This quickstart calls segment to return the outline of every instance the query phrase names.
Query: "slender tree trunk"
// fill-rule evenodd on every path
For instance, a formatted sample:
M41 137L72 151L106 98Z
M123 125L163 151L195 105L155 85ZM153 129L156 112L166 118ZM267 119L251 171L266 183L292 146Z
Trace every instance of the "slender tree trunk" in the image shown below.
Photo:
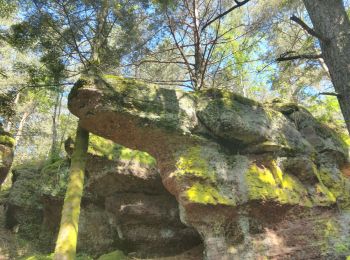
M89 137L89 133L78 125L76 135L75 146L71 161L69 180L66 193L62 212L60 228L56 244L54 259L57 260L75 260L78 232L78 227L81 201L83 193L84 179L84 175L86 162Z
M96 69L100 66L101 62L101 53L103 46L102 46L105 41L104 35L104 31L106 30L107 19L108 13L109 8L107 0L103 0L102 2L101 0L101 5L97 13L97 20L95 36L93 42L92 53L92 57L91 62L95 68Z
M54 112L52 116L52 133L51 148L50 157L55 156L57 148L57 115L59 99L60 93L57 93L57 94L54 107Z
M12 127L12 121L10 121L14 118L10 118L6 126L5 131L10 132ZM20 96L20 92L17 92L13 105L14 103L14 106L18 106L17 105L19 101Z
M202 69L203 65L202 60L202 56L200 30L199 25L200 27L199 19L198 0L194 0L192 1L193 23L193 34L195 53L195 63L194 67L195 75L195 88L198 90L202 88L202 83L203 85L202 78L202 73L203 73Z
M350 22L342 0L303 0L316 32L322 36L320 43L324 59L329 71L334 87L335 91L339 94L338 99L342 113L344 117L348 131L350 132Z
M61 111L62 94L59 92L58 91L56 98L54 109L54 112L52 116L52 134L51 149L50 153L51 157L54 157L58 152L59 151L57 142L58 136L57 130L58 128L58 123Z
M18 126L17 132L15 136L15 147L17 146L23 134L23 130L26 122L28 118L34 111L37 103L32 101L27 110L26 109L22 116Z

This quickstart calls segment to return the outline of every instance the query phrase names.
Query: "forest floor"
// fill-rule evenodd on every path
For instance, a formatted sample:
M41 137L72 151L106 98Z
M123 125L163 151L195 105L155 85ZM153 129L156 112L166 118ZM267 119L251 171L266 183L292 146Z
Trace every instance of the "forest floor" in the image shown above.
M13 231L5 228L5 215L4 206L0 204L0 260L7 260L18 259L34 251L32 247L28 241L25 241L17 236L17 234Z
M5 213L4 206L0 203L0 260L15 260L20 259L25 256L35 254L36 251L29 241L24 240L18 237L15 231L5 228ZM200 246L185 252L179 255L172 257L157 258L157 260L196 260L201 259L202 251L204 249ZM140 259L136 258L130 257L130 259Z

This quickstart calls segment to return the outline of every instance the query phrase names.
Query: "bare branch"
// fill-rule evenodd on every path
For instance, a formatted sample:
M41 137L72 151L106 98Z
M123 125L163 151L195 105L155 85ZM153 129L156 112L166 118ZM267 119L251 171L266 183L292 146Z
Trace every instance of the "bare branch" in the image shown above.
M170 32L177 48L181 55L183 60L184 60L186 66L187 66L191 79L195 78L194 77L193 71L187 58L186 57L186 56L178 41L177 40L174 30L172 26L171 18L169 16L168 12L166 12L166 16L168 21L168 26L170 30Z
M321 92L317 95L319 96L324 95L332 96L341 97L341 94L333 92Z
M135 64L129 64L131 65L127 64L126 66L134 65L139 66L143 64L144 63L151 63L168 64L183 64L187 65L188 64L194 66L194 64L185 62L183 61L169 61L153 60L141 60L139 63Z
M8 78L8 77L5 72L4 73L1 69L0 72L0 76L1 76L6 79Z
M211 20L206 23L202 28L202 32L203 31L211 24L217 20L220 19L229 13L238 8L244 5L250 1L251 0L245 0L240 2L237 0L235 0L236 5L230 8L224 12L220 14Z
M295 22L301 26L306 32L312 36L316 37L317 38L325 43L329 43L330 40L326 38L324 38L321 34L317 33L314 29L310 28L306 23L299 18L294 15L289 19Z

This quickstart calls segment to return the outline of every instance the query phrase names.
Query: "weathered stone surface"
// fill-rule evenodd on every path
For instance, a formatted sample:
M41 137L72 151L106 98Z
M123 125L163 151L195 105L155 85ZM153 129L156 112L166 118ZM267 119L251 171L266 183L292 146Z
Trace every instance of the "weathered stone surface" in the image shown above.
M198 233L192 228L186 226L180 221L178 205L175 199L163 186L153 158L147 154L131 150L99 137L92 136L89 148L85 187L79 224L79 232L78 251L96 256L112 251L117 247L127 253L134 252L134 256L166 256L181 253L201 243ZM52 249L58 230L64 195L66 187L69 167L69 161L64 159L47 164L36 166L24 165L14 170L14 183L11 189L7 203L7 226L18 230L19 234L26 238L38 240L49 253Z
M350 249L347 243L339 253L330 246L325 249L320 244L331 245L325 234L321 234L308 241L298 239L298 232L292 233L288 239L283 230L283 223L303 223L306 219L305 214L318 215L322 221L328 213L336 222L343 223L340 219L347 219L348 214L327 210L335 207L348 208L349 196L349 181L339 170L347 160L348 151L336 134L318 122L305 110L295 105L285 105L277 103L263 105L222 90L210 90L200 93L193 93L164 89L129 80L109 76L104 78L88 78L79 81L71 93L69 100L69 107L72 113L79 117L82 126L91 132L131 148L146 151L156 158L163 184L176 198L179 204L181 221L194 228L201 234L207 259L256 259L267 255L273 257L301 259L306 256L320 258L325 256L335 258L350 254ZM341 232L334 233L334 239L341 241L349 241L349 235ZM291 250L281 242L285 241L296 241L294 246L298 250ZM303 256L299 251L313 246L315 250ZM310 222L308 230L319 229L318 223ZM287 162L294 160L295 164Z

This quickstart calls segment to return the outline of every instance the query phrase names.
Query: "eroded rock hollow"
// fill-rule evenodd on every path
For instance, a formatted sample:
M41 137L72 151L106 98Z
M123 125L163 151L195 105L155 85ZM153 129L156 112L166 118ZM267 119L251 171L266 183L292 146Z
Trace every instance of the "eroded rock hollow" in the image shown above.
M277 100L267 104L261 104L224 90L209 89L198 93L172 90L112 76L90 77L79 80L70 94L69 101L69 110L79 118L82 126L93 133L130 148L148 152L156 159L163 185L177 200L181 221L188 226L197 230L204 244L204 258L209 259L258 259L262 257L305 259L315 258L340 259L350 253L349 216L346 210L349 206L349 181L341 171L348 168L348 148L335 133L320 123L305 109L294 104L286 104Z
M181 223L177 203L174 197L163 187L159 173L156 167L154 158L145 153L128 149L100 137L91 135L90 140L86 170L86 179L79 225L78 253L88 254L96 258L117 249L137 257L159 257L179 254L201 245L201 240L196 230ZM68 178L70 161L68 157L56 161L31 164L24 164L13 169L13 183L6 204L6 225L27 240L35 240L38 247L45 253L51 253L54 247L60 222L62 207ZM74 144L68 139L65 146L67 153L71 154Z

